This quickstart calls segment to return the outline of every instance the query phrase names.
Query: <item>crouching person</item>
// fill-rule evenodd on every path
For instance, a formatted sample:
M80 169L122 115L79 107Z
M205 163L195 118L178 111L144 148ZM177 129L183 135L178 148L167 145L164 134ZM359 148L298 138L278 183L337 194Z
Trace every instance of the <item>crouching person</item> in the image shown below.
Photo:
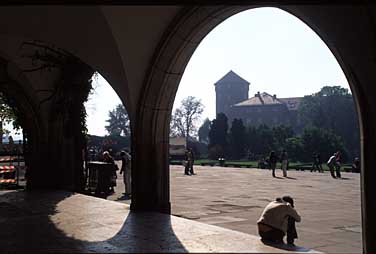
M295 221L300 223L301 218L294 208L294 203L292 198L288 196L281 197L283 198L278 198L274 201L268 204L265 208L261 216L257 222L258 226L258 231L262 241L269 241L275 243L284 243L283 240L284 236L287 235L287 243L294 246L294 239L297 238L297 234L295 226Z

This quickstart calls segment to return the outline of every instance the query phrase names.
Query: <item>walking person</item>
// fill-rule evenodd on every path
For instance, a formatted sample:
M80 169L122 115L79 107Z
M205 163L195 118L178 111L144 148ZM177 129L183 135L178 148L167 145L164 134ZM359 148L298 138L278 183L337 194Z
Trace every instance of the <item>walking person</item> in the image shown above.
M189 171L190 175L195 175L193 168L194 162L194 155L193 150L191 147L189 150L188 159Z
M271 151L269 158L270 169L272 170L272 175L274 178L275 176L276 178L275 173L276 166L278 159L274 151Z
M336 176L337 178L341 178L340 170L341 166L341 153L338 151L337 151L335 160Z
M358 157L355 157L353 162L352 165L352 172L355 173L360 173L360 161Z
M289 196L285 196L281 198L278 198L274 201L270 202L265 208L262 214L257 222L258 227L258 231L262 241L270 241L274 243L284 243L283 240L284 236L287 235L287 243L294 246L294 239L297 238L297 232L295 226L295 221L300 223L301 218L293 206L293 199Z
M286 177L287 177L288 160L287 150L283 150L281 154L281 168L283 172L283 176Z
M311 172L315 172L317 170L319 172L323 173L323 169L321 163L322 165L320 154L318 153L314 153L313 156L313 162Z
M334 169L336 161L336 153L334 153L329 159L327 162L328 168L329 166L330 173L333 178L337 178L336 177L334 174Z
M125 190L124 194L127 198L128 197L131 195L131 155L127 152L129 151L121 151L120 156L121 156L122 164L120 172L121 175L123 172L123 181L125 186Z
M190 175L189 170L189 152L188 148L185 152L184 168L184 174L186 175Z
M316 163L318 170L320 173L324 173L322 166L321 156L320 153L317 153L316 156Z

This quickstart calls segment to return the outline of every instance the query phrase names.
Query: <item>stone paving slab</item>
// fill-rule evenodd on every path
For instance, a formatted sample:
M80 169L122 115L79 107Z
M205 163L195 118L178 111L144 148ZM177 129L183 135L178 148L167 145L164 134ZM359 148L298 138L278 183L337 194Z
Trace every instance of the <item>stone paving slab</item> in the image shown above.
M258 237L240 232L160 213L134 213L129 210L129 205L74 193L64 192L35 192L13 191L0 191L0 203L2 207L0 211L0 243L2 253L33 253L37 252L72 253L160 253L164 252L181 253L193 252L206 253L210 252L219 253L233 253L237 252L246 253L319 253L309 249L300 247L293 248L282 245L271 246L263 244Z

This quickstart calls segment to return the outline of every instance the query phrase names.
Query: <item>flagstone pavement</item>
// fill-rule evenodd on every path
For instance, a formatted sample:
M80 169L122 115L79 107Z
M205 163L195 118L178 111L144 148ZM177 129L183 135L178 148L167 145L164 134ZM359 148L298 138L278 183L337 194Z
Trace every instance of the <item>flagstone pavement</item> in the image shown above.
M184 218L233 230L257 236L256 222L266 205L277 197L284 195L291 195L295 201L295 206L302 219L301 223L297 223L298 237L295 244L326 253L362 253L361 230L361 209L360 186L360 175L355 173L342 173L343 179L333 179L328 172L322 173L288 170L288 178L282 177L282 171L277 169L277 178L272 178L271 171L264 169L232 168L224 167L196 166L194 176L184 176L182 166L171 166L170 171L171 187L170 185L172 214ZM108 199L130 204L130 200L122 198L123 189L122 176L119 175L115 194L108 197Z

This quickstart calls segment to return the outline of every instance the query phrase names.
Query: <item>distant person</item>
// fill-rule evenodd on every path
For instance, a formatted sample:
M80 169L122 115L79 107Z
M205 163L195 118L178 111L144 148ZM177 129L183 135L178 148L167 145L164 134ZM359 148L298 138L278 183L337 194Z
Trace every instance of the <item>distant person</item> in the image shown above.
M311 172L313 171L314 173L317 169L317 171L323 173L322 163L321 161L321 157L319 153L314 153L313 156L313 162Z
M186 175L190 175L189 164L189 152L188 148L185 152L184 168L184 174Z
M352 172L356 173L360 173L360 161L358 157L355 157L353 162L352 165Z
M300 223L301 218L294 208L293 205L293 199L288 196L284 196L273 201L268 204L263 211L262 214L257 222L258 228L258 232L261 237L261 241L270 241L274 243L284 243L283 240L284 236L287 235L287 241L289 245L294 245L294 240L297 236L295 225L295 221Z
M278 159L274 151L271 151L269 158L270 169L272 170L272 175L274 178L275 176L276 178L275 173L276 166Z
M336 172L336 176L337 178L341 178L340 170L341 166L341 153L338 151L336 154L335 164Z
M336 153L334 153L329 159L327 162L327 164L329 168L330 173L333 178L337 178L336 177L334 174L334 169L336 161Z
M287 177L288 161L288 155L286 150L283 150L280 157L281 163L281 168L283 172L283 176L286 177Z
M103 162L109 163L113 165L111 168L109 172L107 172L106 177L109 179L106 179L107 184L106 189L107 190L108 188L109 193L114 193L114 188L116 185L116 181L117 175L116 177L116 172L118 169L118 168L113 158L108 151L104 151L106 152L103 152Z
M120 173L121 175L123 172L123 181L125 186L125 190L124 195L126 196L130 196L131 194L131 155L127 152L129 151L121 151L120 154L122 162Z
M189 148L188 157L188 163L189 171L190 175L195 175L193 168L194 162L194 153L192 148Z

